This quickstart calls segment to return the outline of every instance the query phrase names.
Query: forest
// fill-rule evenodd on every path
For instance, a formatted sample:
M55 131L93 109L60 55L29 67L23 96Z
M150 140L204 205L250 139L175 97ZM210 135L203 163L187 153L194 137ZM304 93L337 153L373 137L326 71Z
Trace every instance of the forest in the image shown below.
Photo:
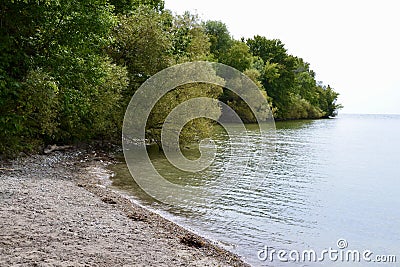
M316 74L304 59L289 54L281 40L258 36L248 39L235 40L222 21L204 21L195 14L187 13L179 16L164 8L164 0L2 0L0 7L0 155L16 155L21 152L36 152L50 144L71 144L98 140L117 143L121 140L121 131L125 110L131 98L140 85L153 75L167 67L186 62L197 61L219 62L233 67L250 77L263 93L277 120L326 118L335 116L340 106L337 102L338 93L332 88L316 80ZM188 85L171 92L175 97L166 97L159 103L160 110L153 112L147 126L152 139L158 139L157 127L174 105L188 98L188 89L193 97L204 96L218 99L231 106L236 110L241 110L239 99L222 88L204 85L192 86ZM188 138L182 140L191 141L208 132L210 121L198 119L192 122L183 133ZM244 113L242 121L253 122Z

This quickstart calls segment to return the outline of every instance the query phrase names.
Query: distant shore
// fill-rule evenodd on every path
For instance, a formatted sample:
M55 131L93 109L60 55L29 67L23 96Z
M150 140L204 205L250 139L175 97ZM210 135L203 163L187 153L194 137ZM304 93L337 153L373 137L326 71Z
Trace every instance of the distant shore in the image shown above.
M124 265L137 266L248 266L237 256L215 245L211 242L179 226L156 214L133 203L128 199L107 188L104 183L107 172L105 168L110 161L107 155L91 153L80 150L73 150L66 152L55 152L49 155L35 155L6 162L0 160L0 266L20 265L57 266L120 266Z

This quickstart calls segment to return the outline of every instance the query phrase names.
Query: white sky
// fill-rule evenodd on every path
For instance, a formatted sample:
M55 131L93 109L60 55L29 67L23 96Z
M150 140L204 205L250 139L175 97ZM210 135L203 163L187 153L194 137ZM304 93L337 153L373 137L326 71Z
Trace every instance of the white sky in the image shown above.
M400 114L400 33L400 1L392 0L366 1L356 0L251 0L244 1L223 0L165 0L166 8L178 14L182 14L186 10L196 13L204 20L220 20L226 24L231 34L238 40L242 37L249 38L257 34L271 38L281 39L290 54L301 57L311 64L311 68L316 72L318 80L330 85L340 94L339 102L346 106L340 113Z

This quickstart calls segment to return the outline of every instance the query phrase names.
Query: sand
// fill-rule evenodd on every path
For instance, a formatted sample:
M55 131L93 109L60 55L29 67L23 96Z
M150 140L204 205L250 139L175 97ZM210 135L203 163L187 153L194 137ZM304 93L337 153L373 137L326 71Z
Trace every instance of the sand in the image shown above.
M62 152L57 151L49 155L34 155L13 160L0 162L0 266L248 266L237 256L148 210L137 205L117 192L104 185L107 178L107 171L105 167L110 161L109 157L81 150L71 150Z

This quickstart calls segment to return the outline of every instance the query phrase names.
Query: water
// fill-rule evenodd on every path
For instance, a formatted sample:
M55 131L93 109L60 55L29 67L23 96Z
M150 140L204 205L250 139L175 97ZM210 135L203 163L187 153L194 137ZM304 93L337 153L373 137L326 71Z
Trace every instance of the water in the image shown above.
M400 262L400 155L400 116L392 115L343 115L338 118L326 120L280 122L276 124L276 152L271 167L267 164L256 173L249 170L249 164L243 160L243 155L233 155L224 150L228 140L223 131L216 131L216 142L219 152L215 161L206 171L196 174L186 175L175 170L168 163L165 158L157 154L152 154L152 160L158 171L165 174L174 183L192 183L202 186L211 185L210 189L217 196L204 202L191 203L182 195L183 200L179 205L169 206L155 201L144 193L134 182L124 164L119 164L112 167L117 174L113 179L114 186L127 192L145 204L168 214L174 221L190 228L199 233L219 242L232 251L244 257L246 261L255 266L319 266L321 263L305 262L281 262L275 258L272 263L269 259L262 261L258 259L258 252L266 246L270 249L283 250L287 251L313 249L319 254L323 249L337 249L337 239L345 239L349 245L346 249L363 251L368 249L373 252L372 260L375 255L395 255ZM330 266L365 266L366 262L356 263L345 263L325 258L324 264ZM224 162L237 158L234 165L228 172ZM230 190L226 190L224 183L230 178L234 183ZM248 143L248 140L241 140L239 132L233 139L238 142ZM260 156L244 149L243 153L256 157ZM244 169L249 175L242 175ZM218 184L219 177L224 182ZM250 126L250 132L254 129Z

